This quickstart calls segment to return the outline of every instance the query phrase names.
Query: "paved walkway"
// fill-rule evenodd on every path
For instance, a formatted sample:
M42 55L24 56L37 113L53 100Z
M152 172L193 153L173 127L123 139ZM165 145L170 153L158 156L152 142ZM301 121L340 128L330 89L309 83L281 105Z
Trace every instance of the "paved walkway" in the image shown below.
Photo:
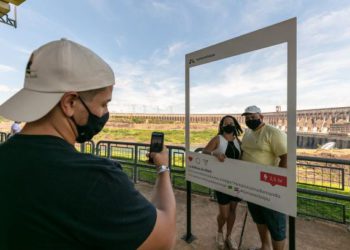
M207 197L198 195L192 195L192 233L196 238L193 242L189 244L180 238L186 233L186 192L175 190L177 205L177 242L175 248L177 250L184 250L191 249L206 250L217 249L215 245L215 235L217 228L216 221L217 209L217 204ZM301 218L297 218L296 223L296 243L297 249L306 250L318 250L322 249L326 250L341 249L345 249L350 250L350 233L345 225L341 225L315 220L309 220ZM260 242L257 230L249 214L248 215L241 245L241 250L245 250L259 246ZM246 211L246 205L243 203L238 205L236 224L235 222L233 236L238 242L241 234L244 218ZM151 197L153 186L143 183L137 183L136 188L148 198ZM286 245L286 250L289 248Z

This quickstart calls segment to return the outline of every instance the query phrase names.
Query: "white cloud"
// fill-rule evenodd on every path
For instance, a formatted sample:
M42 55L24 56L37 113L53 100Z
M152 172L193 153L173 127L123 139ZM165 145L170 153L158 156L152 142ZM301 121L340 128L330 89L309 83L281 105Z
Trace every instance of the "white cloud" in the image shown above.
M276 105L286 106L287 93L286 70L286 64L278 65L266 65L257 69L253 70L254 63L233 64L223 69L221 73L212 75L215 80L210 79L210 82L196 86L191 89L191 96L193 107L192 112L197 113L214 113L218 112L233 113L238 113L242 111L245 106L256 104L260 106L265 110L273 110Z
M349 55L350 51L350 46L345 46L343 47L334 49L322 52L303 58L299 60L299 72L300 76L299 80L303 83L303 86L308 86L316 84L320 84L324 81L331 79L335 80L340 77L342 78L345 77L350 80L350 78L346 73L350 67L350 58L346 55Z
M114 40L118 48L122 48L125 42L125 37L121 36L117 36L119 37L115 37Z
M167 67L171 64L179 63L178 62L181 56L181 60L183 60L184 52L187 47L188 47L186 43L184 42L175 42L167 46L167 48L163 49L156 49L152 54L149 59L145 61L145 64L153 64L154 66L158 66Z
M349 59L350 49L349 43L350 37L350 8L346 7L342 9L334 11L325 11L319 14L312 16L300 24L300 47L303 57L299 58L298 65L298 108L319 108L341 106L349 106L350 104L348 96L350 80L350 75L347 73L350 67L350 57Z
M85 3L90 5L97 17L95 21L99 22L101 18L111 20L110 25L123 16L123 21L128 22L128 17L138 18L145 21L151 20L152 25L157 24L154 30L167 28L174 37L174 41L164 44L164 38L150 33L151 40L140 41L147 47L154 45L155 51L147 58L134 60L129 58L109 60L116 73L117 83L111 108L116 111L131 112L158 112L184 112L184 53L239 34L243 34L288 18L294 13L298 15L298 108L309 108L339 106L349 106L348 95L350 76L347 72L350 67L350 17L350 7L334 3L335 8L324 8L330 4L307 3L303 1L262 0L240 3L232 1L188 0L183 2L154 0L148 1L132 1L90 0ZM264 110L274 110L275 105L285 105L286 69L286 50L281 51L273 49L268 52L257 53L231 64L227 64L218 70L215 66L210 65L198 74L191 72L192 96L192 111L211 113L240 113L243 107L252 104L264 103ZM77 37L69 30L70 26L61 25L60 20L51 19L50 12L42 13L23 7L20 19L29 20L22 27L31 30L30 36L39 38L24 44L20 39L11 41L0 37L0 45L13 53L13 58L28 56L31 52L24 46L31 47L61 33L78 41L87 35L80 33ZM112 36L114 47L125 49L125 53L137 57L132 51L128 51L127 43L131 37L130 32L121 30ZM10 60L0 62L0 73L17 71L18 65ZM6 78L1 80L0 92L7 93L15 90L3 83L19 82L18 78ZM115 15L125 7L131 12L126 15ZM12 77L13 73L0 75ZM16 67L7 66L8 62Z
M301 108L314 108L342 106L349 106L350 104L348 96L350 84L350 75L347 73L350 67L350 60L348 56L350 52L350 46L344 46L346 47L341 47L334 50L322 52L299 60L298 89L298 106Z
M0 72L2 73L16 71L16 69L10 66L0 64Z
M214 64L210 64L197 71L191 73L191 112L198 113L239 113L247 106L252 104L263 105L264 111L274 111L276 105L286 106L287 93L286 70L286 45L282 45L255 52L246 54L237 61L226 63L219 69ZM122 60L118 62L111 62L116 73L117 79L114 96L114 100L110 109L119 112L169 112L184 113L185 100L182 55L180 61L170 57L175 51L183 49L183 43L179 42L169 45L165 50L158 50L147 60L141 60L133 62L126 60ZM168 64L161 65L157 62L162 56L169 57ZM181 70L177 75L171 70L177 64L181 64Z
M266 111L274 111L276 105L286 106L287 94L287 86L286 73L287 69L286 58L286 45L279 45L228 59L222 61L201 66L197 69L191 70L191 112L198 113L240 113L246 106L254 104L261 106Z
M0 84L0 92L7 93L16 92L20 89L16 88L12 88L7 85Z
M36 45L40 45L44 42L42 41L47 42L48 40L57 39L63 37L69 38L70 39L74 39L75 41L79 41L79 39L75 39L76 37L75 33L69 28L69 26L64 25L57 20L49 17L51 16L45 16L46 12L38 12L32 9L28 8L21 8L21 19L26 20L26 22L22 24L23 28L30 30L32 36L38 36L39 39L33 40L38 44ZM25 53L28 51L20 46L15 46L14 49ZM43 36L43 33L48 35ZM37 28L40 27L40 29Z
M25 48L17 47L15 47L15 51L16 50L19 52L28 56L32 53L32 51Z
M299 33L303 43L307 43L307 45L313 46L323 44L339 42L347 40L350 38L350 7L348 7L343 9L335 11L325 11L319 14L313 16L307 19L301 23Z
M302 105L298 105L298 109L311 109L318 108L341 107L348 107L350 106L348 90L349 86L348 82L344 83L334 82L329 82L329 85L324 85L318 86L314 88L310 88L303 90L299 90L299 95L298 102L303 104Z
M10 92L10 88L8 86L4 85L0 85L0 92Z
M173 9L170 5L160 1L152 1L151 4L156 11L167 12Z
M115 18L115 14L112 9L112 2L108 0L89 0L88 2L90 5L98 14L100 16L106 20L112 20Z
M189 0L189 2L195 5L199 8L206 9L204 10L211 11L215 11L215 12L219 11L223 13L223 12L227 12L227 8L225 5L224 1L220 1L204 0Z
M114 97L113 101L110 105L110 110L118 112L145 112L152 113L163 112L168 113L172 112L180 113L184 113L184 91L183 68L183 54L179 52L185 48L185 44L181 42L175 42L162 49L158 49L147 59L133 61L124 59L117 61L109 61L116 75L116 85L114 89ZM181 73L176 74L177 71Z
M265 25L271 25L271 17L277 13L281 13L284 10L290 8L290 2L283 0L259 0L257 1L250 1L245 4L243 8L241 19L241 27L248 28L252 27L257 28L261 28ZM293 5L296 4L293 0Z
M175 55L176 55L183 50L186 46L185 42L176 42L172 44L168 47L168 56L171 57Z
M4 39L0 39L0 46L9 50L12 50L16 52L20 52L22 54L26 54L24 55L28 56L33 52L23 47L18 46L16 43L10 42L9 41Z

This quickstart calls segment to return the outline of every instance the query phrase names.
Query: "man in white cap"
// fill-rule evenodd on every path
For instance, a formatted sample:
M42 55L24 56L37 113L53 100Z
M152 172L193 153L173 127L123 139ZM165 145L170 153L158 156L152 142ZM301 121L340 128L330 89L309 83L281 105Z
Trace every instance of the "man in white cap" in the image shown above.
M88 154L79 153L74 147L74 142L83 142L89 140L102 129L109 117L107 104L111 100L113 87L115 81L113 72L109 65L89 49L69 40L61 39L44 45L32 53L26 69L24 88L0 106L0 115L12 120L27 122L22 130L0 146L0 195L1 199L0 214L0 249L153 249L169 249L174 245L176 228L176 205L167 167L169 154L164 150L160 153L151 155L158 169L157 183L154 191L153 204L146 200L134 187L118 162Z
M20 126L20 122L16 121L13 121L15 122L11 125L11 129L10 134L11 136L15 134L20 132L21 128Z
M259 107L254 105L246 108L242 116L245 116L245 122L248 128L245 133L242 139L242 143L241 147L243 152L242 160L265 165L286 168L287 166L287 141L286 134L278 129L263 122L263 116ZM248 202L248 207L254 221L257 225L258 230L262 244L261 250L271 249L269 233L272 239L272 246L274 250L280 250L284 249L286 234L286 216L283 214L273 210Z

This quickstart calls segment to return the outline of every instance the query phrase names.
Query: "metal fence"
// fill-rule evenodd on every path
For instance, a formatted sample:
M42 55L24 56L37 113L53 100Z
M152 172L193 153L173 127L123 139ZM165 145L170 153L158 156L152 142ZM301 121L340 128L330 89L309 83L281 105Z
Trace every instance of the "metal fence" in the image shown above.
M298 214L319 218L340 223L350 223L350 195L344 195L350 188L350 161L346 160L313 157L297 156L298 209ZM146 154L149 150L149 144L127 142L115 141L99 141L96 145L92 140L83 144L77 144L76 147L80 152L95 154L99 156L117 160L122 163L124 172L135 182L142 181L154 184L156 180L156 171L154 167L148 163L148 159ZM173 187L179 189L186 190L185 169L185 148L178 146L168 146L169 156L169 165ZM197 184L192 183L192 191L199 194L212 196L213 190ZM0 133L1 142L5 141L8 137L6 133ZM200 152L201 148L195 151Z
M320 218L331 221L342 223L350 223L350 169L350 161L339 159L302 156L297 156L297 172L298 194L298 213L304 215Z
M297 198L297 210L299 215L304 215L318 218L339 223L346 224L346 206L340 203L327 201L316 199L305 197L298 195Z
M297 183L307 188L298 188L298 214L301 215L319 218L340 223L346 223L350 221L350 196L341 195L332 193L335 190L349 190L349 173L350 161L334 159L310 157L298 156L297 167ZM153 166L148 164L146 154L149 150L149 144L135 143L115 141L101 141L97 143L96 150L97 155L117 160L123 164L124 170L130 178L135 182L142 181L154 184L156 180L156 172ZM171 169L171 177L174 188L185 190L186 186L185 173L185 147L169 146L169 166ZM192 183L192 191L199 194L213 196L213 190L197 184ZM195 151L200 152L201 148Z
M123 169L134 182L143 181L151 183L155 183L156 177L156 172L154 167L148 163L148 158L146 155L149 151L149 144L125 142L113 141L104 141L106 140L97 142L95 151L96 155L117 160L123 164ZM177 146L167 146L169 153L169 167L171 170L171 176L175 187L184 188L184 185L180 184L184 181L185 153L185 148ZM182 181L178 178L184 179Z
M350 196L333 194L332 190L349 190L349 173L350 161L322 158L298 156L297 167L297 183L308 188L298 188L298 214L322 219L339 223L345 223L350 222ZM149 144L134 143L114 141L100 141L97 145L96 150L96 154L100 156L118 160L124 165L124 170L134 182L142 181L154 184L156 179L156 173L153 166L147 164L147 160L146 153L149 149ZM169 166L171 169L171 177L174 188L185 190L186 186L185 173L185 148L181 147L169 146ZM192 191L199 194L208 195L213 196L213 190L197 184L192 183ZM313 188L321 189L322 191L313 190ZM200 152L202 148L199 148L195 151Z
M0 132L0 143L4 142L8 139L10 134L4 133L5 132Z
M76 143L75 148L81 152L86 153L95 154L96 149L95 149L96 147L94 141L88 141L84 143Z
M325 190L330 189L341 190L350 189L350 160L345 160L329 158L325 158L302 156L297 156L297 183L302 184L316 186L323 188Z

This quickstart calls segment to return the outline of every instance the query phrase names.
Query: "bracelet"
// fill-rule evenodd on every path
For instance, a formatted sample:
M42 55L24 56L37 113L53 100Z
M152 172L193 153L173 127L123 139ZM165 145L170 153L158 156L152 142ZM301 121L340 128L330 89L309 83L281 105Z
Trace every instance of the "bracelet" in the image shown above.
M167 171L170 172L170 171L169 167L165 166L166 165L162 165L158 167L157 168L157 174L160 174Z

